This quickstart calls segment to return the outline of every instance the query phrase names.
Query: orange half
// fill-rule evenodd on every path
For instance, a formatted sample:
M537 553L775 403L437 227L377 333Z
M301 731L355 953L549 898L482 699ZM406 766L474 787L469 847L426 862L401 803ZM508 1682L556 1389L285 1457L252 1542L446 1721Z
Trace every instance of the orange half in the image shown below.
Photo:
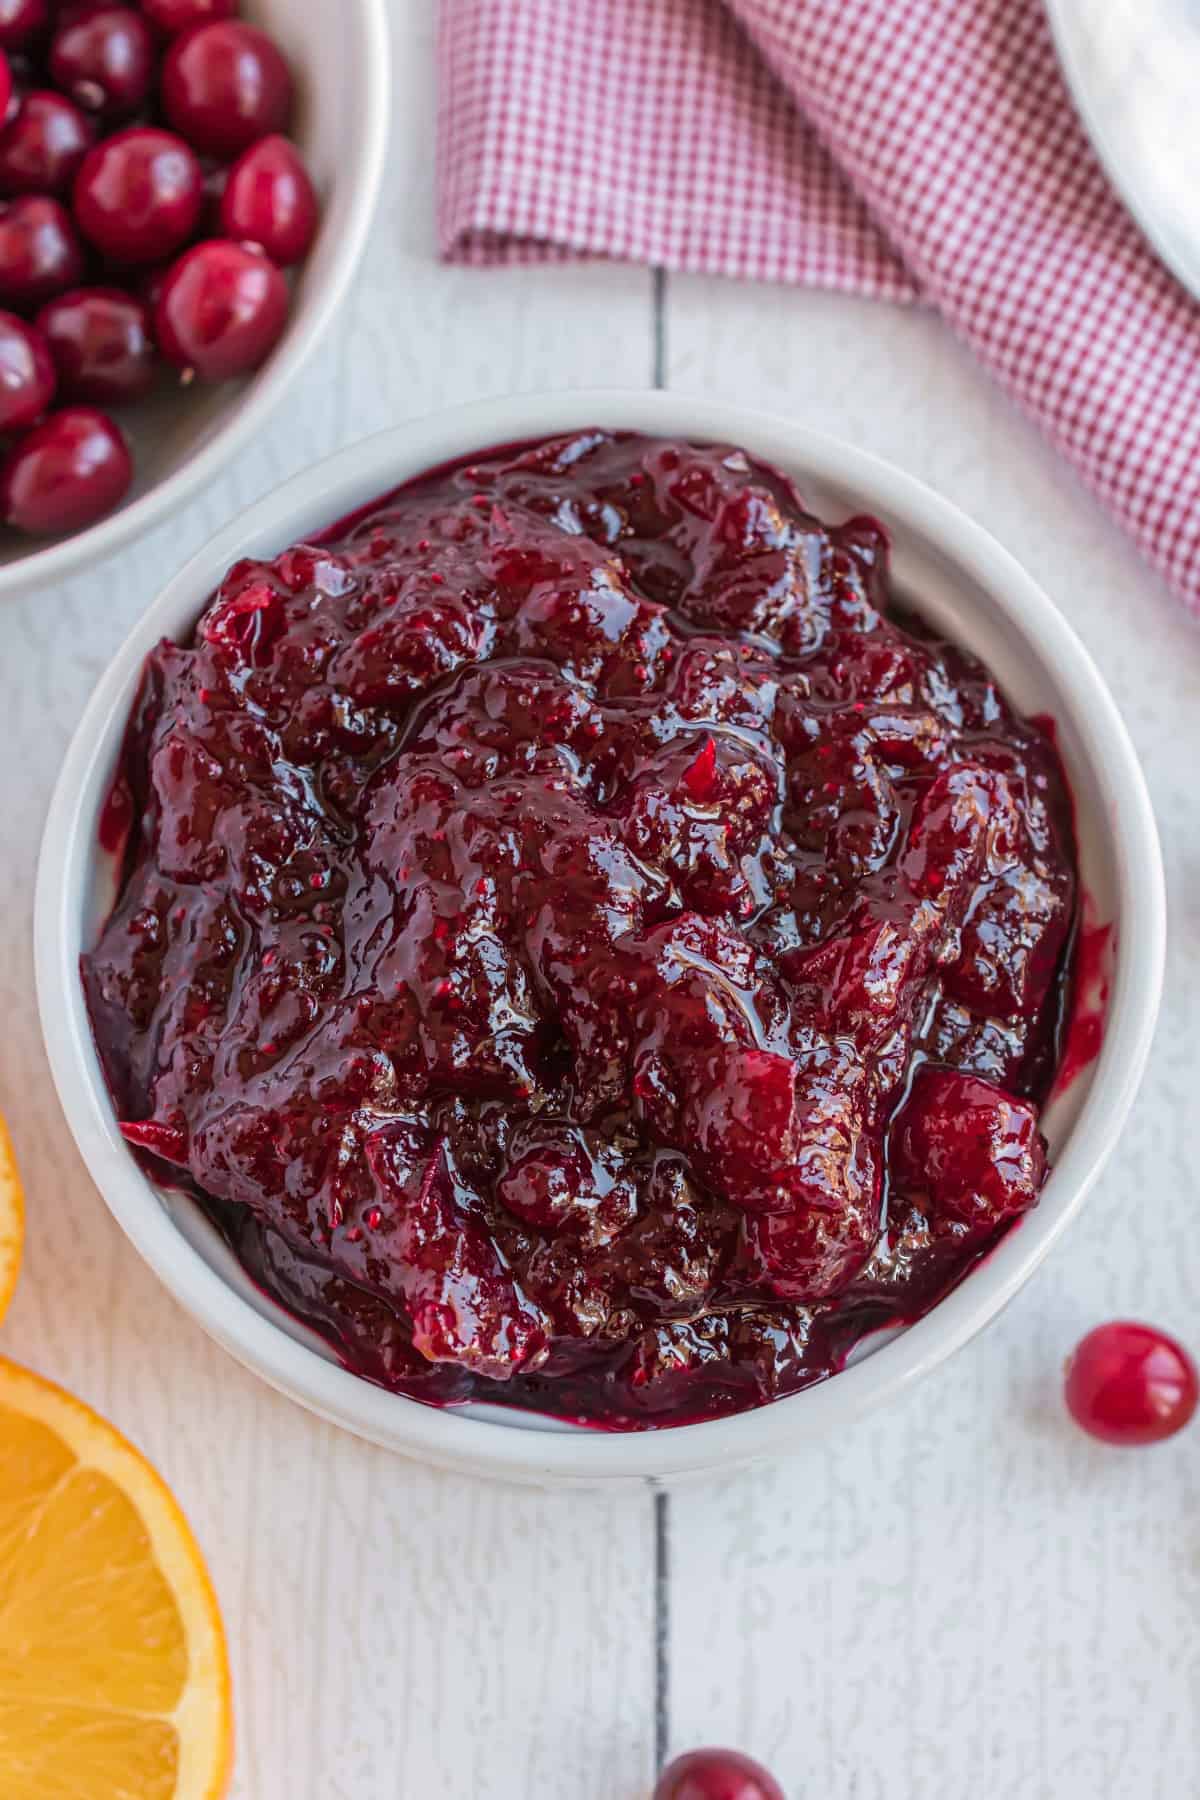
M5 1315L12 1297L21 1263L24 1237L24 1201L22 1188L11 1141L4 1119L0 1115L0 1320Z
M58 1387L0 1357L0 1794L7 1800L218 1800L228 1783L232 1736L228 1663L221 1618L201 1553L173 1496L145 1459L102 1418Z

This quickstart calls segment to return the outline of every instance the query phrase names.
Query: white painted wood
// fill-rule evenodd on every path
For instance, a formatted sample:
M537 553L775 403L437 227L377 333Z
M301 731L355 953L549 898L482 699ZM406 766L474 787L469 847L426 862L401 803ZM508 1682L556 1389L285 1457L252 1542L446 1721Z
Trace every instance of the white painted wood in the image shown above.
M547 1498L449 1477L403 1463L322 1425L245 1374L178 1311L120 1235L69 1144L39 1046L29 949L33 866L42 817L64 745L98 673L146 601L212 529L270 486L352 438L451 401L512 389L648 381L652 355L651 276L643 270L594 266L488 275L441 269L434 258L432 208L433 79L428 5L396 1L394 153L370 252L350 305L267 435L198 502L130 551L63 588L6 606L0 614L0 864L4 877L0 965L0 1107L11 1122L29 1194L29 1256L0 1350L62 1382L111 1416L158 1464L184 1504L208 1554L231 1636L239 1734L234 1800L514 1800L517 1795L609 1800L649 1788L653 1753L652 1517L649 1496Z
M773 1763L789 1795L836 1800L1097 1800L1190 1800L1200 1771L1200 1575L1195 1534L1200 1478L1196 1433L1151 1452L1107 1452L1081 1438L1059 1409L1059 1366L1079 1334L1106 1316L1148 1316L1198 1344L1195 1142L1199 1124L1194 1021L1200 1014L1200 803L1200 636L1076 484L929 315L861 302L690 278L670 282L667 355L669 385L787 412L904 462L995 531L1057 598L1095 654L1121 703L1146 767L1164 838L1172 915L1165 1007L1150 1070L1121 1150L1069 1240L998 1324L887 1417L868 1422L826 1454L672 1497L671 1739L674 1750L698 1740L738 1742Z
M906 463L990 525L1061 601L1105 668L1143 754L1163 827L1174 916L1167 1004L1150 1074L1121 1151L1078 1230L1005 1318L892 1416L866 1425L825 1455L671 1498L671 1744L737 1740L778 1766L791 1800L945 1800L970 1793L984 1800L1190 1800L1200 1764L1196 1438L1128 1459L1091 1449L1058 1416L1057 1365L1083 1328L1118 1311L1146 1315L1195 1337L1194 1139L1199 1118L1192 1022L1200 1013L1200 805L1200 645L1196 633L1063 471L930 317L867 303L691 278L668 283L667 361L670 384L804 416ZM354 301L266 439L197 504L111 564L0 615L0 866L6 879L0 954L0 1103L13 1125L30 1199L29 1262L0 1347L94 1401L152 1455L182 1498L209 1554L233 1642L239 1737L235 1800L645 1800L653 1759L653 1521L648 1497L543 1497L447 1478L386 1457L310 1419L242 1372L176 1310L121 1238L68 1144L40 1051L32 992L28 928L35 846L55 770L86 693L141 605L215 525L281 478L354 436L444 402L513 388L649 381L653 354L651 279L644 271L595 265L486 274L438 268L431 233L432 77L427 0L394 0L396 130L387 199Z

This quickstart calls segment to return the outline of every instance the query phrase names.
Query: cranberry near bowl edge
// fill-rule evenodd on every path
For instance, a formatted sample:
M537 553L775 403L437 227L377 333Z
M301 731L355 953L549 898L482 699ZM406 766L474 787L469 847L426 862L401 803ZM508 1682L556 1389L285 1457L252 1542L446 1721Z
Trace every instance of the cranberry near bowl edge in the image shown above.
M71 749L48 822L37 902L37 962L43 1023L56 1080L80 1148L113 1210L168 1286L220 1341L282 1390L364 1436L436 1462L538 1481L669 1475L756 1458L824 1437L940 1361L999 1310L1038 1264L1071 1217L1116 1139L1148 1051L1161 979L1164 924L1161 866L1152 817L1135 756L1100 678L1064 621L1011 559L978 528L908 477L854 450L769 418L662 396L607 393L489 402L382 434L288 484L227 530L172 583L105 675ZM159 636L183 637L237 555L277 552L423 470L494 444L546 436L591 425L734 444L793 475L812 510L835 518L866 510L882 517L895 535L895 586L938 630L981 656L1022 711L1053 715L1078 806L1080 867L1100 919L1115 926L1115 963L1102 1053L1044 1116L1054 1170L1037 1209L928 1316L825 1383L750 1413L629 1436L581 1431L485 1405L442 1413L369 1386L327 1360L327 1352L253 1288L216 1235L181 1196L158 1192L134 1165L117 1131L84 1016L76 966L111 898L97 845L99 816L142 657Z
M329 33L325 9L296 0L243 0L242 17L277 41L296 74L298 86L291 133L322 194L321 226L303 266L297 268L290 312L280 341L259 370L236 386L193 387L183 396L170 384L137 403L137 464L131 494L112 512L73 534L39 545L13 532L0 539L0 599L65 580L151 528L207 485L255 437L308 361L352 282L362 256L382 176L388 136L390 102L387 0L351 0L339 13L339 30Z

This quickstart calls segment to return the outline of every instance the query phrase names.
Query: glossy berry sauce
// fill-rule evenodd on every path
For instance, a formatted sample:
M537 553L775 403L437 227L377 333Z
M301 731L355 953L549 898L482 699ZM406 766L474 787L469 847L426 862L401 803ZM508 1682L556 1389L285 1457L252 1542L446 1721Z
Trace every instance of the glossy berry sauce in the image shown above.
M94 1030L126 1136L155 1171L192 1190L262 1287L311 1324L366 1378L434 1403L486 1399L627 1428L714 1415L758 1404L830 1375L866 1333L925 1312L1038 1196L1046 1165L1037 1112L1055 1071L1077 909L1070 801L1054 744L1009 708L985 669L894 611L883 528L866 517L828 528L808 513L788 480L738 451L593 432L485 456L412 483L311 543L232 568L184 648L163 642L148 660L109 818L129 818L119 901L83 971Z

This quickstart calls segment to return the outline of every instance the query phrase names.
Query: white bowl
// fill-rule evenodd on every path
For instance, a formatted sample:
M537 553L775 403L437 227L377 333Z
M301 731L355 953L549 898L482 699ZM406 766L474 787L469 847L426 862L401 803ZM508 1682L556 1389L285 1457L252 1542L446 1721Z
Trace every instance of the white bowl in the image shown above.
M730 1465L812 1443L896 1394L968 1340L1011 1299L1063 1233L1119 1136L1149 1050L1162 981L1165 910L1161 857L1151 808L1135 753L1100 675L1062 616L1007 553L967 517L909 476L849 446L775 418L660 393L600 393L511 398L468 406L371 437L286 484L229 526L174 579L132 633L101 680L69 750L49 813L39 870L35 920L37 976L43 1029L60 1098L84 1160L118 1221L173 1294L220 1343L283 1392L363 1437L443 1465L545 1483L667 1477ZM268 556L431 466L485 447L593 425L736 443L793 474L810 504L827 518L869 509L893 533L895 582L936 626L983 657L1020 707L1054 717L1077 804L1081 871L1095 914L1115 927L1116 952L1101 1053L1044 1116L1054 1166L1038 1207L927 1316L822 1384L759 1409L720 1420L634 1433L584 1430L498 1407L439 1410L381 1390L341 1368L322 1344L254 1288L195 1204L148 1181L119 1135L90 1033L77 967L112 899L114 870L98 849L98 822L143 658L160 636L184 637L228 566L240 555Z
M325 7L307 0L247 0L242 15L273 35L289 59L297 81L297 104L291 132L304 154L322 201L321 225L311 253L296 273L291 310L283 338L261 369L247 380L181 391L168 382L138 405L115 413L134 446L135 482L122 506L96 524L73 535L45 542L5 532L0 543L0 598L61 581L151 527L205 486L260 430L316 346L348 288L362 255L379 188L387 147L390 98L386 0L339 0L336 30Z

